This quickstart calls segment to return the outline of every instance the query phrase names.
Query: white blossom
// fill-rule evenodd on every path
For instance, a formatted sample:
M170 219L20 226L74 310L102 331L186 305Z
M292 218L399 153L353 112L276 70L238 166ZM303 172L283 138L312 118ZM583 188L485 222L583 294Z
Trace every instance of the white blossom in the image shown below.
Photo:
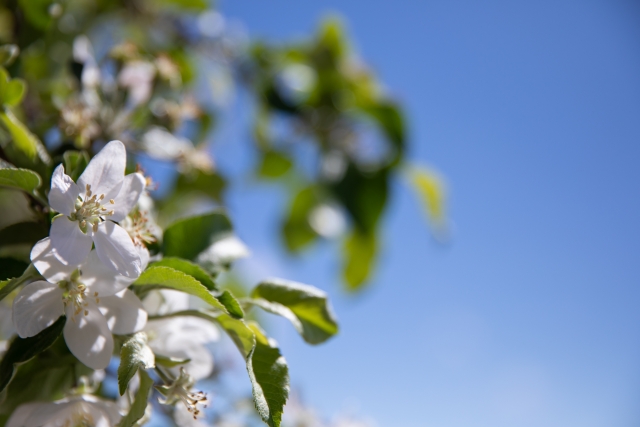
M155 354L182 359L191 359L188 363L182 365L196 381L208 377L213 370L214 362L212 354L206 345L219 339L219 331L217 327L204 319L188 316L182 316L148 321L145 330L149 339L148 344ZM149 313L158 314L164 314L189 309L188 295L181 292L168 290L154 291L145 299L144 305ZM174 373L178 373L178 368L173 368Z
M121 418L120 414L115 403L103 400L90 395L80 395L49 403L39 402L23 404L17 408L7 422L6 427L65 427L69 426L96 427L115 427Z
M64 171L64 165L58 165L53 174L49 202L52 208L64 215L56 217L52 223L50 234L51 241L61 262L67 265L76 266L83 262L94 243L99 260L123 276L136 277L142 272L140 258L129 235L116 222L122 221L136 204L145 187L145 179L140 173L133 173L125 176L126 150L121 141L111 141L92 159L76 184Z
M96 251L91 251L83 263L76 266L66 265L60 262L49 238L45 238L36 244L31 253L31 259L34 265L47 281L38 280L25 286L13 301L13 322L19 336L23 338L34 336L52 324L64 313L67 317L63 332L64 338L70 351L84 364L94 369L102 369L108 365L114 348L112 333L119 334L129 334L141 330L146 324L147 314L137 296L126 288L135 280L117 274L100 262Z
M118 76L118 83L129 90L129 101L134 106L140 105L148 100L151 97L153 80L156 74L156 68L152 63L140 60L135 60L127 63L120 72Z

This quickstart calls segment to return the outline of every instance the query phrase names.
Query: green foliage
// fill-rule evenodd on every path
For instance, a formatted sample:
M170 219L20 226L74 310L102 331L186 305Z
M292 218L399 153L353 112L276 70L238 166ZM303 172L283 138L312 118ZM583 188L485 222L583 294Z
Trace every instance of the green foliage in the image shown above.
M443 227L445 219L445 194L441 180L438 177L433 171L425 168L413 167L407 169L407 173L409 180L422 202L424 209L432 223L438 227Z
M147 335L143 332L139 332L129 337L128 337L122 346L120 356L120 364L118 370L118 382L120 395L124 395L129 382L138 370L143 370L155 367L155 359L152 351L147 344Z
M56 322L33 337L25 338L15 337L11 342L0 364L0 391L5 389L12 379L18 366L28 361L51 346L58 338L61 334L66 320L66 316L61 316Z
M26 283L34 280L40 277L39 273L31 263L21 276L10 280L5 281L0 283L0 301L6 297L12 292L20 286Z
M373 264L377 250L376 238L374 234L368 234L354 230L344 242L344 259L343 274L345 282L349 291L357 291L361 289L372 272Z
M151 389L153 385L153 381L145 371L140 369L138 370L140 377L140 385L135 397L134 401L129 411L122 419L118 425L120 427L133 427L144 415L148 402Z
M26 192L29 194L34 194L35 190L41 186L41 179L38 174L28 169L7 168L5 169L0 169L0 186L4 186L21 190Z
M203 268L193 263L183 259L175 257L166 257L151 264L151 266L162 266L169 267L187 274L191 276L197 280L209 290L214 291L218 290L217 286L210 274L206 272Z
M12 137L14 145L18 151L32 161L39 161L46 164L50 164L50 158L46 150L38 138L21 122L18 119L8 108L4 108L0 113L0 121L6 128Z
M286 174L292 168L292 162L285 154L271 150L270 150L263 153L263 156L260 164L258 168L258 172L261 177L268 178L278 178Z
M47 236L49 231L47 227L40 223L32 222L21 222L19 223L13 224L1 230L0 231L0 245L4 246L5 245L20 244L24 243L33 244ZM1 180L2 170L0 170L0 178Z
M88 154L83 151L68 150L64 152L63 158L64 162L65 173L71 177L76 182L88 164L90 160Z
M222 301L220 301L210 293L206 287L193 277L182 272L169 267L161 266L152 266L145 270L134 283L134 286L138 287L151 285L155 288L162 288L178 290L198 297L220 311L227 313L227 312L238 315L237 311L233 305L228 309Z
M14 44L6 44L1 46L0 47L0 66L7 66L11 65L18 55L20 50L18 46Z
M319 344L330 338L338 332L338 325L325 293L314 287L290 281L273 279L259 283L251 293L252 300L247 301L267 311L281 316L289 320L306 341L311 344Z
M287 248L293 252L297 252L306 247L317 238L317 234L311 227L308 219L311 212L319 203L318 193L316 187L309 187L303 189L294 197L285 220L282 226L282 235Z
M225 330L245 358L247 370L252 386L252 390L255 406L263 421L272 427L279 427L281 420L284 406L289 395L289 381L288 368L285 360L276 346L268 340L262 331L254 324L248 325L244 322L225 315L217 315L213 318Z
M163 240L163 252L166 257L178 257L194 261L196 257L222 235L232 233L232 228L231 223L226 214L220 211L187 218L175 222L165 229Z
M284 406L289 394L289 377L287 364L279 349L268 339L255 323L249 325L255 336L255 346L247 357L247 370L253 386L253 395L255 406L263 421L271 427L279 427L281 420Z
M21 102L26 90L26 84L24 80L20 79L10 79L9 75L4 69L0 67L0 104L11 106L16 106Z
M198 193L219 201L223 201L223 194L226 187L226 182L221 176L215 173L204 171L199 169L195 169L186 173L180 174L176 183L175 194L178 198L188 193Z

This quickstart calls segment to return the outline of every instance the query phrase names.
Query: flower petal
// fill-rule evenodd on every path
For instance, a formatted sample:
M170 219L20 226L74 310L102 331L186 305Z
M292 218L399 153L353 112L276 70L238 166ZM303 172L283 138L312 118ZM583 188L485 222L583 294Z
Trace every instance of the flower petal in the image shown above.
M80 192L78 187L69 176L65 174L64 167L61 163L56 168L53 173L51 180L51 187L48 198L49 199L49 203L53 209L65 215L70 215L74 209L76 200Z
M44 425L58 410L57 405L52 403L35 402L37 403L28 403L20 406L13 412L5 427L39 427Z
M97 398L92 395L85 394L81 396L81 399L87 402L93 406L97 407L107 415L110 419L111 423L110 425L116 425L120 421L121 417L117 404L113 402Z
M100 298L113 295L128 287L135 279L126 277L119 274L114 270L106 266L99 258L96 251L93 249L80 267L81 273L81 280L88 288L90 296L93 296L94 292L98 292Z
M93 237L97 254L102 262L122 275L127 277L136 278L141 274L141 262L140 257L130 236L122 227L110 221L105 221L99 224L97 233Z
M50 283L56 283L63 280L68 279L71 274L77 267L73 265L65 265L60 260L56 250L52 246L50 238L48 237L41 240L35 244L31 251L30 258L32 262L41 275L45 277Z
M66 310L67 320L63 332L65 340L70 351L76 357L85 365L93 369L102 369L106 368L110 361L114 346L113 338L108 326L105 318L99 310L94 304L90 303L86 306L86 315L82 312L74 316L74 308L73 304L67 305Z
M78 223L70 220L65 216L60 216L53 220L50 231L50 237L52 246L56 249L56 253L59 259L63 264L75 267L81 263L86 257L91 249L92 244L91 231L89 227L86 235L81 231Z
M64 313L63 294L62 289L58 286L45 281L36 281L24 287L15 298L13 302L13 322L19 336L23 338L31 337L37 334L52 324Z
M146 186L146 182L142 174L138 173L133 173L124 177L122 185L118 194L114 199L115 205L111 208L116 212L108 219L118 222L124 219L128 214L134 208Z
M78 180L78 184L81 191L85 190L87 184L91 185L91 192L98 195L102 194L109 195L110 191L116 189L121 184L124 177L126 162L126 151L122 142L115 140L108 143L90 162Z
M115 334L120 335L133 333L141 330L146 325L147 315L140 300L132 291L126 289L113 296L101 298L98 305L100 310L107 320L110 330Z

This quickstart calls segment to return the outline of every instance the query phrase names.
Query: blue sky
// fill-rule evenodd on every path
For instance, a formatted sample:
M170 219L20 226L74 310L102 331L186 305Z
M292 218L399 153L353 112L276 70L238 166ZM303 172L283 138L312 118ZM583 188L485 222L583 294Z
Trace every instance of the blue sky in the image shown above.
M372 286L355 299L339 291L335 247L326 242L296 260L283 254L274 229L287 198L274 186L245 182L233 191L229 206L239 233L254 251L253 259L238 266L253 269L256 276L277 275L322 287L330 293L342 325L341 336L320 347L308 347L285 322L274 321L275 334L289 362L293 384L301 388L307 401L329 415L346 409L375 418L379 426L427 427L512 426L640 426L640 228L637 222L640 217L640 5L631 1L405 1L357 0L304 2L287 0L225 1L218 3L226 18L242 22L252 36L280 42L312 33L321 17L333 11L344 16L358 51L406 108L410 125L412 162L434 166L446 177L453 237L449 245L439 245L431 238L414 195L400 179L395 182L392 206L385 217L383 258ZM215 150L221 169L232 166L234 147L250 134L237 131L234 138L219 141Z

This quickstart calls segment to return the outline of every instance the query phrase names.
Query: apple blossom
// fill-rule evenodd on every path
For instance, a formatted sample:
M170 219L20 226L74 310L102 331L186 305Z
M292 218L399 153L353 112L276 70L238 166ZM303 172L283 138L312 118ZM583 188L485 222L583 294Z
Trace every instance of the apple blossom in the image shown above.
M122 221L135 206L145 187L145 179L140 173L134 173L125 176L126 150L121 141L111 141L91 160L76 184L64 171L64 166L60 165L54 170L49 198L50 207L64 215L56 217L52 223L50 234L52 244L60 260L64 264L72 266L81 264L91 249L93 242L97 255L103 263L125 277L138 277L142 270L140 258L129 235L116 222Z
M84 364L94 369L102 369L108 365L113 351L114 344L112 334L127 334L139 331L146 325L147 316L141 302L136 295L127 288L134 280L120 275L101 264L96 251L91 251L83 263L75 266L66 265L60 262L49 238L45 238L35 245L31 253L31 259L34 265L47 281L39 280L25 286L13 301L13 322L19 336L24 338L33 336L52 324L64 313L67 318L63 332L64 338L70 351Z
M80 395L49 403L39 402L23 404L17 408L7 422L6 427L39 427L70 426L97 427L115 427L121 418L120 414L115 403L103 400L90 395Z
M145 330L149 339L148 344L155 354L182 359L190 359L187 363L181 366L196 380L208 377L213 370L214 362L213 357L206 345L219 339L219 331L217 327L204 319L188 316L181 316L148 321ZM144 306L150 314L164 314L189 309L189 296L182 292L168 290L152 291L144 301ZM173 373L178 374L178 368L173 368Z

